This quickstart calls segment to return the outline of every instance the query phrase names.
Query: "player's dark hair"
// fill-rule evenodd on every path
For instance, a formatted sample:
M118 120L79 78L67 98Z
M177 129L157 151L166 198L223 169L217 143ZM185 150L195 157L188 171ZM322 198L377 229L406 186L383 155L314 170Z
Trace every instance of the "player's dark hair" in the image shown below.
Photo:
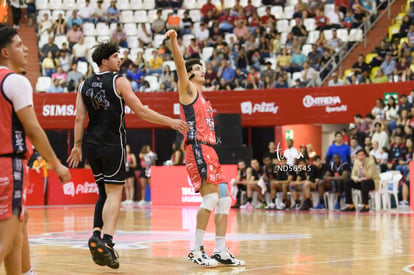
M338 134L339 135L343 136L343 133L340 131L335 132L335 136L334 134L335 138Z
M202 66L201 60L199 59L193 58L188 60L185 63L186 70L187 72L191 72L191 71L193 67L193 65L199 64L198 65Z
M318 155L316 155L313 157L313 161L316 161L321 159L322 158Z
M11 43L12 43L13 38L17 35L17 31L15 29L4 24L0 24L0 50L4 48Z
M107 41L109 42L104 42L97 45L93 47L95 49L92 55L92 60L99 66L103 65L102 64L102 60L105 59L109 59L109 57L115 53L119 52L119 47L117 43L113 41Z

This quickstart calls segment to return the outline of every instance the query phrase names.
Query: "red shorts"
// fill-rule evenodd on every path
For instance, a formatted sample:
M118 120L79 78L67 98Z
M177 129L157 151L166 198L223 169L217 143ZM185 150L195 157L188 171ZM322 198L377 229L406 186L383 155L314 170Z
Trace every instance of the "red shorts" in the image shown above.
M18 210L17 216L18 214L19 219L23 221L25 205L26 195L27 178L26 167L26 161L22 159L18 158L6 157L0 157L0 220L4 220L10 218L13 214L13 208Z
M199 191L203 178L205 182L217 185L226 181L216 152L214 148L208 145L197 143L188 145L186 149L185 161L187 170L193 186L195 189L195 191Z

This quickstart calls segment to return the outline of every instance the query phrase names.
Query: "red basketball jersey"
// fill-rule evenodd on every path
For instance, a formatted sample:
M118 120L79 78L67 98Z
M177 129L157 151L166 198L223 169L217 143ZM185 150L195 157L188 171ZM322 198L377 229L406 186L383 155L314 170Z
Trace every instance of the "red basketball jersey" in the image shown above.
M5 68L0 70L0 91L1 89L0 102L0 156L13 155L24 155L27 151L26 140L26 136L22 125L16 114L12 103L9 98L7 98L3 89L3 85L4 81L9 75L15 72Z
M186 143L191 143L198 142L210 144L215 146L216 140L214 122L213 114L213 110L210 101L197 91L197 96L193 103L186 105L180 104L180 114L181 120L186 121L189 126L189 130L186 135L185 139Z

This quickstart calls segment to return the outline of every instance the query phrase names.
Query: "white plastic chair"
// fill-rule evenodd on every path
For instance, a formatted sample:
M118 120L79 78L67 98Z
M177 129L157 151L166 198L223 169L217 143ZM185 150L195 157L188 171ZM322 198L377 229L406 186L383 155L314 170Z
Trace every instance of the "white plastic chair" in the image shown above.
M324 196L325 207L330 210L333 210L337 199L337 195L336 193L326 192L325 191Z
M355 42L362 41L363 39L363 33L361 29L353 28L355 29L351 29L349 33L349 42Z
M386 196L387 202L386 200L387 206L387 208L391 208L391 196L393 196L396 204L397 209L399 209L398 192L399 183L402 178L402 173L401 175L400 171L391 171L392 175L392 183L388 182L388 184L386 185L388 196Z
M37 79L36 87L36 91L39 92L47 92L51 84L51 78L46 76L42 76Z

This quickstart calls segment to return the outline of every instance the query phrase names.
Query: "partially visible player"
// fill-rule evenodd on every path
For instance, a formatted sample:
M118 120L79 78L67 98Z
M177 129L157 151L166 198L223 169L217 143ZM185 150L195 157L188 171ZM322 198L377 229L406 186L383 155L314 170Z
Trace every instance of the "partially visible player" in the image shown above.
M115 269L119 268L118 257L114 250L113 236L117 223L123 188L126 178L126 170L125 166L126 156L125 103L127 104L137 116L150 122L169 126L184 133L188 130L188 126L185 122L162 115L144 106L132 90L130 82L124 77L117 74L121 63L119 53L119 46L113 42L97 44L91 58L99 66L99 72L91 76L79 85L76 104L76 115L74 135L74 146L68 159L70 167L77 167L82 158L82 148L85 119L87 115L89 120L85 137L88 160L98 186L99 196L95 208L93 234L89 240L88 245L94 262L99 265L106 265L111 268Z
M225 246L225 239L227 223L227 219L232 201L229 195L229 192L217 154L213 146L216 142L214 126L213 110L210 103L202 93L202 86L205 81L205 73L200 59L191 59L185 62L177 41L177 34L175 30L170 30L166 32L165 37L171 39L171 49L175 63L178 77L178 90L180 106L180 112L182 119L188 123L190 130L186 133L185 138L186 148L185 161L188 174L196 191L200 193L202 197L202 202L197 214L196 230L194 246L190 251L188 255L188 259L197 264L207 266L215 266L218 262L228 265L245 265L245 262L235 258L228 250ZM216 246L210 259L204 250L203 243L204 235L208 222L210 214L213 209L215 209L214 217L216 228Z
M25 154L28 150L26 142L26 136L36 148L52 166L62 182L70 181L69 169L62 165L52 149L45 133L39 124L33 106L33 92L30 81L19 73L25 73L27 62L26 58L28 51L14 29L8 26L0 25L0 81L1 85L0 106L0 199L0 265L4 262L7 275L22 275L22 265L24 265L24 269L30 267L29 251L24 221L25 209L25 196L27 176L25 169L26 165ZM22 254L25 259L22 263ZM25 249L21 250L25 244Z

